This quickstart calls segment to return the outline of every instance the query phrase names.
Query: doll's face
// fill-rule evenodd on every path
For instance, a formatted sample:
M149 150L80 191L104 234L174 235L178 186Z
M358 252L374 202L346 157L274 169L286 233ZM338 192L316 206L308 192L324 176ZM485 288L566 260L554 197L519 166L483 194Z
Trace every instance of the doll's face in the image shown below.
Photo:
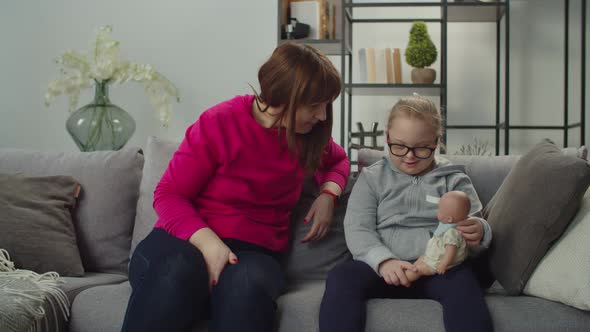
M438 216L438 221L445 223L453 223L467 219L469 213L470 207L470 202L469 198L465 193L457 191L452 191L447 193L442 196L439 203Z

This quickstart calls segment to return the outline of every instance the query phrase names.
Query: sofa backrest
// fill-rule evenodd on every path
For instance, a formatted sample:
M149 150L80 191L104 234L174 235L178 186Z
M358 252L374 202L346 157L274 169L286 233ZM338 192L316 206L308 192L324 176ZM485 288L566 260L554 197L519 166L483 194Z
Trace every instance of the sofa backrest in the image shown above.
M485 156L465 155L441 155L445 158L455 164L465 165L467 174L471 179L484 208L489 202L500 186L514 165L519 159L520 155ZM370 165L381 159L384 156L388 156L388 152L369 149L360 149L358 155L359 169ZM562 151L565 155L569 155L581 158L586 160L588 152L586 147L573 147L563 148Z
M77 241L85 271L96 272L127 273L128 257L139 189L144 159L139 149L130 147L117 151L83 152L45 152L11 149L0 149L0 173L15 174L19 173L28 176L68 175L73 177L81 184L81 191L74 217L74 225L76 229Z
M157 220L157 216L153 208L154 190L156 186L167 167L169 162L180 143L158 138L151 135L148 139L144 152L145 156L145 161L143 171L143 177L140 185L135 218L135 225L133 231L130 256L132 255L138 243L146 237L152 229Z
M514 164L518 161L519 157L515 155L499 156L476 156L454 155L441 155L450 161L454 164L460 164L465 165L467 175L469 175L479 196L484 208L500 186ZM359 169L371 165L385 156L387 157L386 152L369 149L361 149L358 154L359 164Z

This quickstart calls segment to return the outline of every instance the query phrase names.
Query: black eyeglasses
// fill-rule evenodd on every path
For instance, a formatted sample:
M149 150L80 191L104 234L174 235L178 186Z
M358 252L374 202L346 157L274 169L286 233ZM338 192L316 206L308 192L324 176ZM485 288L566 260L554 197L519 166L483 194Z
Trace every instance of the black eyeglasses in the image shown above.
M396 156L401 157L405 156L411 151L416 158L421 159L428 159L437 148L423 147L411 147L404 145L400 144L390 143L388 145L391 153Z

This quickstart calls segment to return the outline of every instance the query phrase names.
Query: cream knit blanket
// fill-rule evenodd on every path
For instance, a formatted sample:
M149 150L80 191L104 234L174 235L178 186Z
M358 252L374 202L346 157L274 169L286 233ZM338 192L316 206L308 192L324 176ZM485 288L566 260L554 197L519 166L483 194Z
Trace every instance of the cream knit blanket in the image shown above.
M27 332L50 331L47 314L44 305L52 311L55 324L55 330L59 329L58 311L67 320L69 316L69 301L63 290L58 287L59 282L59 275L55 272L40 274L27 270L15 269L14 264L6 250L0 248L0 332Z

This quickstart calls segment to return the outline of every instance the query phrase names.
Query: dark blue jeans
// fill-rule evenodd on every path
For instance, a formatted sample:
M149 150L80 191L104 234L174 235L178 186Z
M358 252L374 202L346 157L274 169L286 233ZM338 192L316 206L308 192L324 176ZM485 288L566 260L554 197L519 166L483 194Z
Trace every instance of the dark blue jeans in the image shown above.
M409 288L389 285L366 264L359 261L349 261L338 266L330 272L327 279L325 293L321 304L319 324L321 332L359 332L364 331L366 316L366 300L373 298L408 298L417 299L422 298L436 300L442 305L444 325L447 332L480 331L493 331L492 322L483 296L483 292L470 268L465 263L448 271L443 275L437 275L430 277L424 277L414 282Z
M212 332L221 331L271 331L274 325L277 297L283 292L285 285L284 276L279 263L277 254L258 246L244 242L229 239L224 241L238 257L238 264L234 265L229 264L224 268L216 286L209 293L207 267L201 252L187 241L181 240L160 229L154 229L137 247L131 259L129 270L129 280L133 289L129 302L122 331L189 331L198 320L210 319L208 330Z

